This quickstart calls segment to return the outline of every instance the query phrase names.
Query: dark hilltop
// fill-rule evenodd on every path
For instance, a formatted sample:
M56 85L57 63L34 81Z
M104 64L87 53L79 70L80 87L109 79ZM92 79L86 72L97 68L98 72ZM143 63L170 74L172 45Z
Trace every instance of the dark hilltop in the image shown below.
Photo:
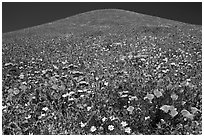
M87 12L49 23L3 34L2 41L2 134L19 135L80 135L90 134L99 135L184 135L191 134L195 135L202 134L202 26L189 24L123 10L111 9L104 9Z

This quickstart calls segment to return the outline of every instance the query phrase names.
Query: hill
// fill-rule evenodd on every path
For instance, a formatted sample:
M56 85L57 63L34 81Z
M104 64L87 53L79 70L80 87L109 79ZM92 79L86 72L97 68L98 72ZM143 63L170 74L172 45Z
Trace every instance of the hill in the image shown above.
M3 107L2 112L2 118L3 134L120 134L202 134L202 128L202 37L202 30L201 26L193 25L137 13L123 10L111 9L106 9L87 12L53 22L37 26L3 34L2 39L2 103Z

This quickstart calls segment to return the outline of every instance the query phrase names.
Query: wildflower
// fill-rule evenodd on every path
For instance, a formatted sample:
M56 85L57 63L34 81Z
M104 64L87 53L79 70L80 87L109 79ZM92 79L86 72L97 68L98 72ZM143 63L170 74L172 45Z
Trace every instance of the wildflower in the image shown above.
M138 100L137 96L132 96L128 99L131 100Z
M109 83L105 81L104 84L106 86L108 86Z
M110 131L114 130L114 126L113 125L109 125L108 128Z
M128 125L126 121L122 121L121 124L123 127L127 126Z
M13 94L13 89L9 89L8 92L9 94Z
M15 88L14 87L13 94L17 95L20 91L19 89Z
M47 71L48 70L42 70L42 74L45 74Z
M128 56L129 59L132 59L133 57L132 53L130 52Z
M104 118L103 116L102 121L105 122L107 118L105 116Z
M5 66L14 65L13 63L9 62L10 63L5 63L4 67Z
M109 117L111 121L118 119L118 117L112 116Z
M145 100L147 97L150 101L151 104L152 102L152 98L153 100L154 96L155 95L147 93L146 97L144 97Z
M129 91L123 91L123 93L129 93Z
M145 120L150 119L150 116L146 116L148 117L145 117Z
M39 116L37 117L40 119L44 117L45 116L47 115L43 113L44 114L42 114Z
M24 118L26 119L30 119L31 117L31 115L29 115Z
M171 97L173 100L177 100L178 98L178 94L177 96L174 92L172 95L171 93Z
M70 94L67 93L65 94L63 94L62 97L64 98L68 96Z
M173 87L172 83L171 85L170 83L167 87L168 90L172 89Z
M66 85L62 85L58 88L63 91L64 91L66 87L64 86Z
M99 128L100 132L101 131L104 129L101 125Z
M22 84L21 85L19 88L24 91L27 89L27 86L26 86Z
M130 134L131 132L131 128L130 127L126 127L125 130L125 132Z
M126 56L122 55L119 56L121 57L119 57L121 61L125 61Z
M157 89L155 90L154 91L154 95L158 98L162 96L162 93Z
M57 67L59 66L53 65L54 69L60 69Z
M48 107L44 107L43 109L42 107L42 110L47 111L48 109Z
M124 98L128 96L128 94L125 94L121 95L122 98Z
M77 92L81 93L85 91L83 90L78 90Z
M90 130L91 132L95 132L97 130L95 126L91 126Z
M58 87L55 83L54 85L53 83L52 88L56 90L57 88L58 90Z
M134 109L134 107L133 106L129 106L127 109L127 111L129 111L130 113L131 115Z
M179 113L175 110L177 109L175 108L171 110L170 114L173 118L174 117Z
M87 108L87 111L90 111L91 109L91 107L89 105Z
M184 110L181 111L181 113L183 116L192 120L194 117L195 116L188 111L184 109Z
M194 114L199 111L196 107L191 107L191 112Z
M24 79L24 74L22 72L19 76L20 79Z
M165 113L169 113L168 112L170 108L170 106L168 105L163 105L160 109L164 111Z
M82 128L86 126L86 123L82 123L81 121L80 125Z
M183 106L184 105L187 103L184 101L181 102Z

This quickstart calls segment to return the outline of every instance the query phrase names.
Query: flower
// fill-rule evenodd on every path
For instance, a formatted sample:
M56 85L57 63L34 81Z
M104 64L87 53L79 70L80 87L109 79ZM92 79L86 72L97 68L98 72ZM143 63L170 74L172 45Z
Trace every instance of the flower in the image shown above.
M193 120L194 116L194 115L190 113L190 112L185 109L184 108L181 112L181 114L185 117L190 119Z
M90 111L92 107L88 106L87 109L87 111Z
M22 84L21 85L19 88L24 91L27 89L27 86L26 86Z
M133 106L129 106L127 109L127 111L129 111L130 113L131 115L134 109L134 107Z
M95 126L91 126L90 130L91 132L95 132L96 131L96 127Z
M158 98L162 96L162 93L157 89L155 90L154 91L154 95Z
M106 81L104 83L105 86L108 86L109 83Z
M131 128L130 127L126 127L125 130L125 132L130 134L131 132Z
M81 122L80 125L82 128L86 126L86 123Z
M13 93L14 94L16 95L20 93L20 90L16 88L14 88Z
M20 79L24 79L24 74L22 72L19 76Z
M191 107L191 111L193 115L194 114L200 110L195 107Z
M167 113L170 111L170 115L173 117L174 117L178 114L177 110L178 109L173 106L165 105L164 105L159 109L163 110L166 114Z
M132 96L128 99L131 100L138 100L137 96Z
M61 84L63 85L59 86L59 90L60 90L64 91L66 87L64 86L66 85Z
M166 113L170 112L169 111L170 107L169 105L163 105L160 109L164 111Z
M121 124L123 127L127 126L128 125L126 121L122 121Z
M45 108L42 108L42 110L46 111L50 108L47 107L43 107Z
M109 117L111 121L118 119L118 117L112 116Z
M119 56L121 57L119 57L121 61L125 61L126 56L122 55Z
M177 100L178 98L178 94L177 96L174 92L172 95L171 93L171 97L173 100Z
M152 94L147 93L147 95L143 98L146 99L146 98L150 100L150 102L151 104L154 97L154 95Z
M104 118L103 116L102 121L105 122L107 118L105 116Z
M114 130L114 126L113 125L109 125L108 128L110 131Z
M170 113L171 116L174 117L179 113L176 111L176 107L175 109L172 109Z
M8 90L9 95L10 94L13 94L13 89L12 88Z

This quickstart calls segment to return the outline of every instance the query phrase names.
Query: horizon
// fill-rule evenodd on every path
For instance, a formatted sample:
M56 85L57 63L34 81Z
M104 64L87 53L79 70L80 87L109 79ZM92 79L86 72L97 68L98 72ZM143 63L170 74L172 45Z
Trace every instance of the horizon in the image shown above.
M96 10L111 9L117 9L122 10L148 15L162 18L181 22L196 25L202 25L202 3L197 2L184 2L176 3L170 2L172 3L164 2L159 3L153 2L154 3L148 2L149 3L135 2L114 2L114 7L110 3L104 2L82 2L76 3L72 2L60 3L55 3L51 2L47 3L41 3L37 2L31 3L21 2L23 3L15 2L3 2L2 7L2 33L10 32L28 28L52 22L73 16L83 13L92 11ZM189 5L192 9L194 10L189 10ZM169 10L174 6L174 10Z

